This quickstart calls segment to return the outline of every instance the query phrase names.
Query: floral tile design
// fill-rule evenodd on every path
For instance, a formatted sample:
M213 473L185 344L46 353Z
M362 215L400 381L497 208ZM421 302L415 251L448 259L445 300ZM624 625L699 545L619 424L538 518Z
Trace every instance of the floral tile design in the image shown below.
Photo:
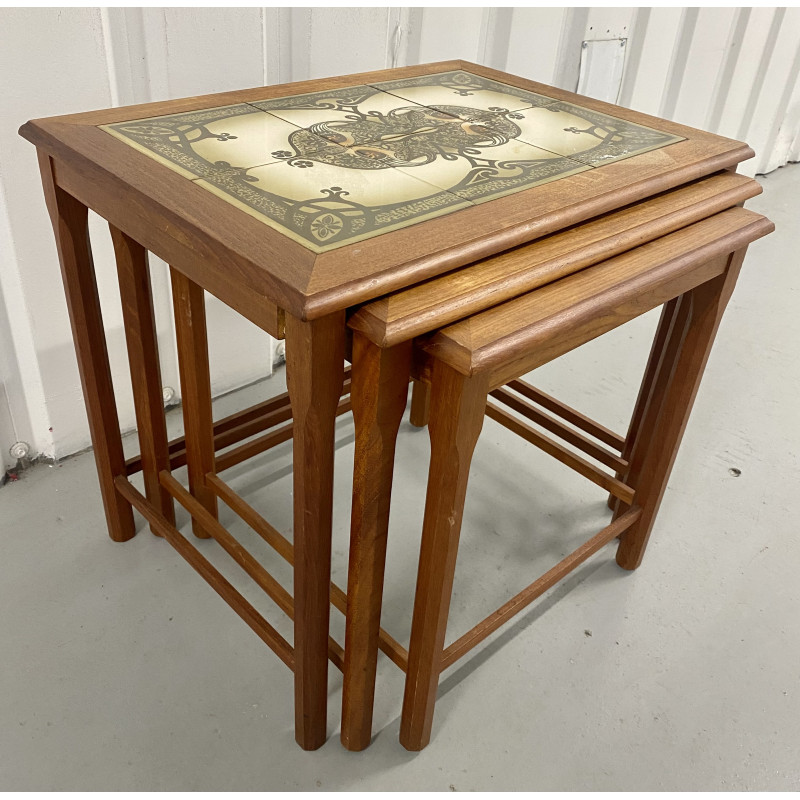
M415 78L373 84L376 88L421 105L432 106L445 110L443 106L451 106L456 116L461 109L470 109L512 111L533 106L541 106L556 102L553 98L548 97L482 77L463 71L454 71Z
M678 137L462 71L454 71L401 80L265 100L100 126L117 138L318 253L535 186L682 140Z
M328 249L326 245L344 238L351 243L375 235L377 228L381 233L470 206L466 200L397 169L343 168L337 164L316 163L313 169L298 170L288 162L270 164L248 170L243 179L249 184L244 194L240 186L241 176L237 173L219 174L209 181L199 180L198 184L258 217L267 216L289 237L306 245L312 243L317 251Z
M476 204L519 191L519 187L529 188L579 172L591 169L589 165L568 159L549 151L518 140L512 139L487 146L470 148L470 152L461 156L472 165L472 169L465 173L461 158L455 161L438 160L432 163L411 168L403 167L399 169L455 194Z
M418 110L418 105L398 103L398 98L369 86L359 86L330 92L321 92L252 102L251 105L300 127L306 128L316 135L344 146L371 142L381 137L387 121L404 115L403 104Z
M592 166L597 166L681 141L682 137L674 136L568 103L558 102L544 107L522 109L508 116L520 130L517 139ZM496 125L481 120L482 124Z
M215 171L216 165L252 167L278 160L272 153L280 149L298 128L283 120L255 109L246 103L182 114L163 116L101 126L106 131L189 178L207 177ZM327 146L326 142L318 141L318 148Z

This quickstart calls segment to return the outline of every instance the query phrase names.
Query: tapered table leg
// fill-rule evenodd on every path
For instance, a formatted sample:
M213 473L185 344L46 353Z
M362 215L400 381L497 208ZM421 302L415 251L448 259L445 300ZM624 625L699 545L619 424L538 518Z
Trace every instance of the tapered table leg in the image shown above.
M47 206L53 225L87 414L109 534L113 541L126 541L136 535L132 507L115 489L114 478L126 475L125 463L94 267L88 233L88 209L56 184L54 160L39 150L39 162Z
M185 438L186 455L190 492L216 520L218 511L216 494L206 485L205 475L215 469L215 453L204 292L202 288L177 270L170 267L172 286ZM201 523L193 518L191 527L198 538L210 538L211 534L205 531Z
M679 298L674 298L663 306L643 377L625 440L625 446L620 456L629 462L632 448L642 424L643 418L653 387L654 382L659 372L659 364L678 305ZM608 506L615 512L620 501L613 495L609 495ZM619 472L615 477L619 480L624 480L624 473Z
M430 421L431 454L421 547L399 741L407 750L422 750L430 740L437 689L453 583L463 510L472 455L483 423L488 387L486 374L467 378L437 360L433 366Z
M351 395L356 437L355 447L349 564L341 738L343 745L350 750L363 750L371 741L374 693L392 480L397 433L406 406L411 357L411 341L392 348L380 348L356 332L353 338Z
M286 333L287 382L292 407L294 434L293 438L294 500L295 689L296 741L306 750L318 749L326 740L328 639L330 598L330 574L335 418L343 383L345 344L345 314L341 312L306 323L287 314Z
M424 427L428 424L430 409L430 386L414 379L412 389L412 395L410 415L410 423L416 427Z
M124 324L141 455L142 469L146 497L170 524L176 524L173 498L159 482L159 471L170 470L170 462L163 399L157 335L147 253L142 246L111 224L110 229L116 257ZM151 531L159 536L155 526L151 525Z
M638 521L621 536L616 559L621 567L632 570L641 564L647 544L721 319L734 288L745 254L746 247L727 257L727 268L721 275L681 296L673 317L649 400L642 415L642 421L632 446L630 464L625 480L635 491L635 504L643 509Z

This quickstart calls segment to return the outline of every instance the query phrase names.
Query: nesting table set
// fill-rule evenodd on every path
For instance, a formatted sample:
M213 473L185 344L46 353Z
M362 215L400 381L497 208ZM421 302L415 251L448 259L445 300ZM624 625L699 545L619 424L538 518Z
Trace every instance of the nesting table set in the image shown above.
M429 742L439 674L605 544L618 537L617 562L627 570L640 564L712 343L749 243L773 230L770 221L741 207L761 190L756 182L736 174L736 165L754 154L747 145L466 62L455 61L35 120L20 133L36 145L63 276L109 531L115 542L133 538L136 508L294 672L297 742L313 750L326 741L327 660L344 671L342 742L351 750L370 743L377 654L382 649L407 675L400 741L411 751ZM444 645L467 476L485 414L609 491L610 524L455 643ZM664 307L629 430L621 437L537 389L521 376L658 305ZM379 627L396 435L413 379L412 423L430 426L431 461L411 637L408 650ZM212 294L274 337L286 339L288 393L215 422L212 415L204 291ZM124 459L87 226L87 208L109 221L115 249L141 453ZM219 477L225 470L291 438L293 444L294 522L291 542ZM147 251L170 264L185 431L180 440L167 440ZM356 433L348 590L330 584L334 421L352 408ZM190 513L195 536L214 539L294 622L294 643L288 643L175 526L174 500ZM221 499L294 567L294 588L291 594L220 524L216 508ZM330 604L347 615L344 648L329 635ZM188 489L171 474L186 465ZM142 471L144 494L128 477Z

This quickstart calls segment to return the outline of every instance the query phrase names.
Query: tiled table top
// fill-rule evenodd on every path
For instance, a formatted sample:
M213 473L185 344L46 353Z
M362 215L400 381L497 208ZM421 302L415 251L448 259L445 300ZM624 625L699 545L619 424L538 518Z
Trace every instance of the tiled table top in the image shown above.
M629 157L683 140L679 137L459 70L400 80L103 125L104 130L312 250L319 253Z

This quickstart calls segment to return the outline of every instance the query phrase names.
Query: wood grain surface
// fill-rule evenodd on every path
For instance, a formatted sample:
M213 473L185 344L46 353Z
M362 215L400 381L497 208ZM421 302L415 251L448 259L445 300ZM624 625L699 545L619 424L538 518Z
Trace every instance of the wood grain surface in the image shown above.
M190 491L192 495L213 519L217 519L217 498L206 484L205 474L214 471L215 455L212 403L204 293L201 287L176 270L170 269L181 389L182 413L184 424L186 460ZM192 516L192 530L199 538L211 538L211 534L198 516Z
M23 125L19 132L54 159L58 183L76 198L227 303L269 331L280 308L305 320L320 317L408 286L726 168L752 156L752 151L743 143L699 131L464 62L439 63L153 104L34 120ZM96 125L207 107L460 69L568 101L684 137L684 141L626 159L317 255L100 129Z
M175 524L174 501L159 481L159 472L171 469L170 451L167 435L156 325L147 254L143 247L113 226L109 226L115 252L129 365L140 449L140 460L147 499L170 524ZM158 536L158 529L151 525L151 531Z
M564 231L538 240L372 302L358 309L350 318L348 324L382 346L389 346L449 324L633 248L738 204L761 193L761 186L754 180L729 172L723 172Z
M465 374L491 370L490 386L496 386L522 374L713 277L724 269L725 256L773 230L775 225L762 216L742 208L733 208L629 252L448 327L434 335L424 346L425 351Z
M348 600L346 628L341 737L342 744L349 750L362 750L370 744L376 669L396 437L407 402L412 342L392 348L381 348L357 333L353 338L352 400L356 441L355 445L348 580L347 589Z
M429 426L431 453L409 652L409 658L400 729L400 742L407 750L422 750L430 740L435 702L455 570L461 523L472 455L483 424L487 393L485 375L466 378L441 361L434 363Z
M116 477L125 475L126 469L93 259L89 238L87 209L56 184L52 159L40 151L39 164L46 203L53 227L89 426L109 534L112 540L122 542L133 538L136 532L131 504L119 494L115 486Z
M311 322L305 322L291 315L286 317L286 374L293 415L294 575L295 618L294 622L295 686L295 739L304 750L318 749L326 740L328 639L330 604L331 542L334 466L334 426L344 378L345 321L343 312Z

